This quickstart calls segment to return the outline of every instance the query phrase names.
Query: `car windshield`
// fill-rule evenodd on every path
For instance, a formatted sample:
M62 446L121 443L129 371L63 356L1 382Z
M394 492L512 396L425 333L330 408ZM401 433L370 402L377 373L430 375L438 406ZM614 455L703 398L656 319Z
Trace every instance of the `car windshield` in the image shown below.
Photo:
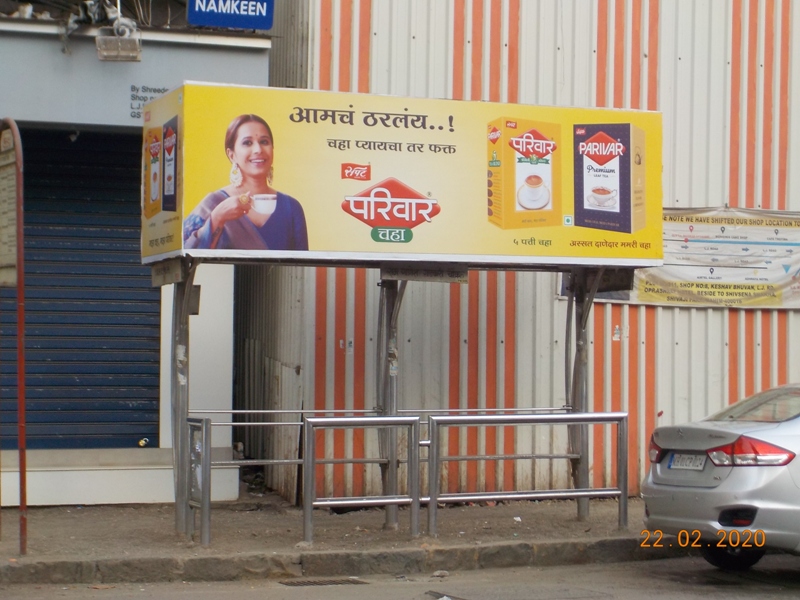
M789 420L800 416L800 388L778 388L765 391L738 402L706 419L710 421L744 421L776 423Z

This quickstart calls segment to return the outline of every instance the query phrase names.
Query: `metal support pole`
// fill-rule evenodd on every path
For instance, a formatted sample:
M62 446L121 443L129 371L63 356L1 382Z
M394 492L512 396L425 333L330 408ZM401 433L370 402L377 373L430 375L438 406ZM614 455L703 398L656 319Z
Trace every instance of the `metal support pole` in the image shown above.
M573 407L579 412L589 412L587 377L588 354L587 329L589 314L603 275L604 267L592 272L593 280L591 289L587 293L590 273L587 269L576 269L572 275L572 285L576 315L576 348L572 394ZM571 444L571 452L579 454L579 458L573 461L573 479L575 487L583 489L590 487L589 464L588 425L579 425L572 429ZM579 498L577 502L578 508L578 520L583 521L589 518L589 498Z
M428 424L429 447L428 450L428 484L429 491L428 514L428 535L432 537L437 537L437 514L440 471L439 450L439 429L438 424L434 418L430 418Z
M587 307L585 303L586 298L587 276L586 270L580 269L573 272L572 277L572 292L574 296L575 316L576 348L574 362L571 397L574 410L583 413L588 412L588 405L586 381L586 369L588 357L587 349L586 318ZM570 426L570 453L576 454L580 457L572 460L572 468L573 486L578 489L585 489L589 487L588 438L588 425L582 424ZM578 521L588 520L589 512L589 498L577 498Z
M394 282L397 288L388 325L388 336L387 357L388 377L387 416L398 416L399 347L397 343L397 325L403 297L407 281ZM399 485L398 430L392 426L389 430L388 478L389 486L387 492L391 495L399 495ZM398 529L398 505L389 505L386 509L386 515L385 528L394 530ZM413 451L418 457L419 453L419 437ZM413 450L409 449L409 454Z
M385 340L386 332L386 293L381 280L378 284L380 290L379 297L378 317L376 341L376 388L375 392L376 404L376 411L379 416L383 413L385 402L386 362L386 344ZM379 452L383 452L384 448L380 445ZM380 444L384 444L379 435Z
M316 447L315 432L311 423L306 419L303 426L303 522L304 542L310 545L313 541L313 506L316 495L315 459Z
M173 460L175 495L175 518L176 530L185 534L190 530L188 521L190 517L188 504L189 498L188 482L189 448L185 424L188 417L189 371L189 309L194 277L198 261L187 260L186 270L187 276L186 280L175 284L173 303L173 330L171 391L172 401Z
M408 479L409 495L411 496L410 519L411 536L415 537L419 536L420 512L420 422L418 418L411 427L411 434L408 444Z
M200 512L201 532L201 544L206 547L210 545L211 507L211 419L205 418L202 423L201 487L202 492Z
M573 278L572 273L563 273L562 277L567 281L567 288L568 300L566 320L565 345L565 395L566 405L572 410L574 410L572 394L572 378L573 374L572 369L573 365L572 346L572 327L574 316L574 309Z
M22 144L18 126L12 118L3 118L0 124L0 131L9 129L12 143L5 158L10 159L9 155L13 149L14 177L14 188L6 190L14 193L15 217L14 222L15 230L5 242L11 241L11 236L15 237L16 247L12 250L9 246L3 249L15 256L16 286L17 366L17 438L19 473L19 540L20 554L24 556L27 552L28 529L27 486L27 436L26 413L26 366L25 321L25 270L24 247L24 165Z
M617 423L617 473L618 477L617 486L621 490L621 495L619 501L619 526L621 530L627 528L628 522L628 454L627 450L628 446L628 417Z
M377 416L389 416L388 397L389 378L388 373L388 356L389 336L388 332L390 319L396 295L396 282L382 279L379 283L380 290L378 326L379 326L378 337L379 346L378 350L377 377ZM380 465L382 490L383 495L388 495L390 488L389 460L390 446L390 432L386 429L380 428L377 433L379 444L379 457L388 461ZM389 522L389 511L387 506L385 511L387 527Z
M380 280L381 298L380 305L384 308L380 319L384 329L382 337L385 344L384 363L380 366L383 384L379 401L379 416L398 416L397 383L399 368L399 353L397 343L397 320L405 282L399 283L395 280ZM398 480L397 429L387 428L379 431L381 458L387 459L386 463L381 465L383 495L395 497L398 493ZM398 529L398 506L389 504L385 509L385 520L384 529Z
M388 366L388 390L385 416L397 416L397 373L398 369L397 352L397 341L396 328L389 326L387 362ZM398 448L398 432L396 428L385 428L388 447L386 469L386 484L384 488L384 495L395 496L399 493L398 477L399 473ZM394 530L398 529L398 507L394 505L388 505L385 510L385 521L384 528Z

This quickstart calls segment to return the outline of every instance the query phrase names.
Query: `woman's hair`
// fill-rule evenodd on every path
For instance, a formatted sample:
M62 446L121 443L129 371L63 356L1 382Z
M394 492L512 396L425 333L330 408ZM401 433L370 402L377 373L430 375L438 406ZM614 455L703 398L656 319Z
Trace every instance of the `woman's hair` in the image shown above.
M237 117L232 121L227 130L225 138L225 149L233 150L234 148L238 133L238 129L244 124L250 122L256 122L265 126L274 145L274 138L270 127L266 121L261 117L253 114L245 114Z

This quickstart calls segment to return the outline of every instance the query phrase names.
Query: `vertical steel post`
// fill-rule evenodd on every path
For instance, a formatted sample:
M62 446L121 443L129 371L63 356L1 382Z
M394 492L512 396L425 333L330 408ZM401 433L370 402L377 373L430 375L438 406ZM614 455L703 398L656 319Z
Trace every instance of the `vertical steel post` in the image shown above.
M26 404L26 364L25 341L25 289L24 256L24 227L22 194L18 191L17 226L17 382L18 406L18 443L19 465L20 555L27 555L27 455ZM21 168L17 172L21 176Z
M386 357L387 353L386 342L387 337L388 317L391 313L391 307L387 307L389 282L381 279L378 284L380 290L379 295L379 303L378 326L376 350L376 415L381 416L386 416L387 390L387 362ZM379 458L388 460L388 434L383 427L377 430L378 442ZM387 488L387 474L388 464L381 463L380 466L382 491L385 495Z
M397 326L401 304L407 281L394 281L396 290L389 322L389 331L387 353L389 388L387 400L388 416L398 416L399 349L397 341ZM396 427L389 427L389 459L388 478L390 485L387 491L391 495L399 495L399 481L398 432ZM385 527L389 529L398 529L398 505L387 506ZM417 447L416 452L420 451Z
M436 417L430 416L428 420L428 433L430 443L428 449L428 491L429 495L428 510L428 535L432 537L437 537L437 528L436 524L440 466L439 457L439 429Z
M398 478L399 474L398 439L398 430L394 427L386 427L386 434L388 446L387 460L387 483L384 493L390 496L396 496L399 492ZM389 365L387 408L386 416L397 416L397 363L396 358L397 354L396 329L390 329L389 340L389 353L387 358ZM398 526L398 505L388 505L385 510L385 528L396 530Z
M201 532L201 544L204 546L210 546L211 508L211 449L211 418L203 418L202 423L201 435L202 441L201 476L201 508L200 512Z
M189 450L185 424L188 417L189 373L189 306L193 285L194 275L198 262L183 259L186 263L186 280L175 284L173 303L173 314L172 375L171 380L174 478L175 488L175 509L176 529L182 533L187 533L190 514L188 509L189 491L187 486L189 462L188 452Z
M418 418L411 426L411 433L408 445L408 480L409 495L411 496L410 521L411 535L416 538L419 534L420 516L420 421Z
M594 299L603 277L604 266L591 273L593 281L589 291L589 276L590 272L586 269L576 269L572 275L572 286L575 297L576 319L576 341L575 374L573 381L573 406L577 408L579 412L589 413L588 389L587 384L588 357L587 330L589 315ZM577 464L573 464L573 471L576 487L583 489L588 489L590 485L589 472L589 454L588 437L589 427L586 423L578 426L576 444L580 455ZM579 498L577 502L578 508L578 521L586 520L589 515L589 498Z
M572 381L572 396L573 409L582 413L588 412L588 403L586 381L586 369L588 357L586 328L589 308L586 303L587 273L586 269L578 269L572 273L572 292L574 296L576 346L574 362L574 375ZM589 485L589 464L588 425L581 424L570 426L571 452L579 455L577 459L572 459L573 484L576 489L587 489ZM578 520L582 521L587 519L589 515L589 498L577 498L577 504Z
M398 370L396 328L396 322L393 317L398 296L398 282L394 280L381 280L381 305L384 310L381 318L385 331L383 338L385 344L384 363L378 367L383 370L383 382L382 397L379 403L379 416L397 416L397 376ZM397 432L395 428L389 427L379 429L379 436L381 455L387 462L381 465L383 495L395 496L398 492ZM395 504L385 507L385 529L398 529L398 509Z
M375 380L376 384L375 395L377 407L377 414L382 415L384 410L385 396L386 366L386 346L385 342L386 328L386 294L382 280L378 282L379 292L378 320L377 327L375 364L376 366L376 376ZM378 449L381 456L384 450L382 446ZM381 439L380 444L384 443Z
M617 484L621 492L619 503L619 526L621 530L627 528L628 522L628 454L627 450L628 446L628 416L619 421L617 425L617 470L618 480Z
M312 425L308 420L304 420L303 431L304 440L303 451L303 522L304 542L311 544L313 540L313 506L316 496L315 481L316 483L315 472L316 463L315 458L316 446L315 431Z
M566 404L571 410L575 409L572 396L573 359L572 352L572 326L574 319L574 297L572 285L573 278L572 273L563 273L562 276L567 283L566 288L568 299L566 320L565 343L565 362L564 366L565 374L565 396Z
M178 532L189 534L193 528L189 526L188 521L189 515L185 481L187 476L183 448L187 442L184 438L184 423L181 399L181 391L180 379L183 375L186 349L189 341L185 339L186 329L181 326L184 317L182 309L184 296L188 293L185 282L178 282L174 286L172 330L171 408L172 412L174 485L175 489L175 525Z

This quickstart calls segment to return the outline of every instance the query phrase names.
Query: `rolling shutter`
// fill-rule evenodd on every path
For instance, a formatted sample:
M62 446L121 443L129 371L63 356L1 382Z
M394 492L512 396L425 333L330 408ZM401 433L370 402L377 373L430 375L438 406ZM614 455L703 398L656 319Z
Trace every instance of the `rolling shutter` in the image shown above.
M151 287L150 268L140 265L140 170L141 136L136 134L54 131L23 129L21 133L25 164L25 270L27 441L28 448L106 448L158 446L160 325L160 289ZM5 449L17 447L16 289L4 288L0 290L0 447Z

